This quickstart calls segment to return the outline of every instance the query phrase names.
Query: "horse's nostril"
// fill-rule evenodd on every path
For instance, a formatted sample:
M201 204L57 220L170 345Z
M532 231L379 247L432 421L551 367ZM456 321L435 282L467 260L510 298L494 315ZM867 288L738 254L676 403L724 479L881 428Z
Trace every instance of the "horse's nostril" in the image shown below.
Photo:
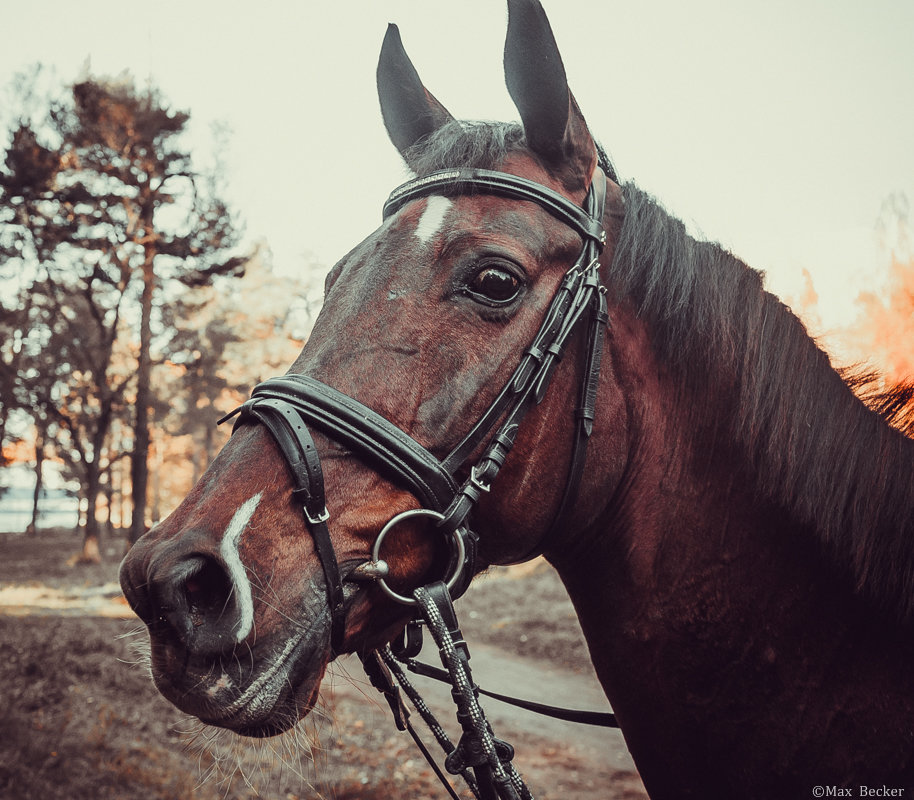
M150 617L146 622L161 634L175 637L192 653L199 655L217 655L231 650L237 642L236 636L241 626L241 617L232 580L224 566L215 557L197 553L152 569L148 586Z
M224 613L230 610L232 587L231 580L221 566L211 559L205 559L200 570L187 577L184 586L184 590L188 608L192 615L201 618L199 625L207 618L213 618L217 619Z

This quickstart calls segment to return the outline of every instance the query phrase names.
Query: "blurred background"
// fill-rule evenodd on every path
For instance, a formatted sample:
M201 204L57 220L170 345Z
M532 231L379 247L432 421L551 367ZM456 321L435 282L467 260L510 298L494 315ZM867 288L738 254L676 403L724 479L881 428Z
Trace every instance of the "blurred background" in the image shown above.
M457 7L403 0L341 4L166 2L142 10L114 2L22 4L7 14L0 63L0 296L2 319L0 530L24 531L52 525L79 526L86 544L79 558L97 560L101 533L134 538L177 504L228 435L212 422L242 399L256 381L286 369L308 336L329 267L376 226L385 194L407 176L384 132L375 95L374 70L386 23L395 21L426 85L460 118L517 118L503 83L501 59L506 13L499 1L471 0ZM838 364L866 361L895 381L913 373L914 312L910 193L914 184L914 52L907 37L914 26L914 5L904 0L755 3L655 0L635 5L578 0L546 3L573 91L621 175L653 193L697 235L718 241L767 276L768 286L796 310Z

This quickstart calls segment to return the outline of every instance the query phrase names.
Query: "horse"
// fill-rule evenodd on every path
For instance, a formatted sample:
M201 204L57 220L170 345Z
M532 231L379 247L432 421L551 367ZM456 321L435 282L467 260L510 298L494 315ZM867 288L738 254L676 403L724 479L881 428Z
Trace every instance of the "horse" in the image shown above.
M761 275L716 244L696 240L645 191L619 180L571 94L553 33L538 0L509 0L504 75L521 123L460 122L424 87L393 25L383 43L376 76L384 125L416 178L390 197L382 225L335 265L326 279L324 303L309 340L285 377L266 382L243 407L230 440L180 506L136 543L122 563L120 579L129 604L149 628L154 683L170 702L207 723L255 738L282 733L313 709L327 663L343 652L366 653L396 638L413 616L412 590L444 581L453 591L485 568L543 556L557 570L576 609L595 669L650 797L910 796L914 782L914 443L893 421L861 400L788 308L764 289ZM577 321L567 322L569 275L585 295Z

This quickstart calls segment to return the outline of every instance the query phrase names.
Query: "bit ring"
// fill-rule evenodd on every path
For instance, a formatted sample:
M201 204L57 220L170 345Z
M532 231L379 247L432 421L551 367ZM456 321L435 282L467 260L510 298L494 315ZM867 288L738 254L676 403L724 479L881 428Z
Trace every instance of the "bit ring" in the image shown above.
M381 546L388 533L404 520L416 517L428 517L438 522L445 519L445 515L432 509L419 508L402 512L396 515L388 521L379 533L372 548L371 563L381 563L380 554ZM445 579L445 584L449 592L453 589L463 572L466 556L466 547L459 528L453 532L452 550L454 554L456 566L452 574ZM379 577L377 582L386 595L397 602L406 605L417 605L417 601L413 598L398 593L390 587L384 577Z

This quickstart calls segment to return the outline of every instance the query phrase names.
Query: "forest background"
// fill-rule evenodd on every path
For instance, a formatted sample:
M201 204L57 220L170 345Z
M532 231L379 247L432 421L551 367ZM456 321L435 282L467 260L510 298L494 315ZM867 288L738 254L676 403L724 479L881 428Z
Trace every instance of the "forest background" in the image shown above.
M83 560L96 560L100 532L126 544L176 505L228 434L212 425L260 379L285 370L303 343L320 300L323 276L331 262L370 230L385 192L404 175L386 140L373 96L372 63L386 19L397 19L426 81L458 116L514 117L485 87L498 87L503 9L475 0L460 19L448 20L448 36L474 35L479 55L459 63L439 58L441 12L393 0L365 5L356 21L343 8L266 6L256 14L204 2L185 18L168 2L136 32L99 4L96 15L73 18L62 3L42 7L45 17L70 21L31 38L24 33L41 29L33 9L16 14L4 63L25 50L71 71L65 76L18 61L0 106L4 137L0 203L0 431L3 448L0 486L18 484L25 470L42 478L28 483L33 508L45 487L72 492L79 509ZM914 273L908 188L914 183L911 52L900 34L914 22L910 4L886 1L869 6L798 4L789 9L700 3L686 13L662 2L634 11L576 0L548 7L577 97L625 176L632 175L688 221L769 274L769 284L795 309L840 364L867 362L893 383L914 374ZM580 18L619 33L608 46L607 75L591 81L593 50L574 46ZM183 99L177 106L157 85L158 76ZM213 103L232 118L233 134L214 113ZM755 235L737 233L746 223L753 216ZM708 195L728 208L717 218ZM796 254L779 258L776 241ZM257 167L257 190L244 169Z

